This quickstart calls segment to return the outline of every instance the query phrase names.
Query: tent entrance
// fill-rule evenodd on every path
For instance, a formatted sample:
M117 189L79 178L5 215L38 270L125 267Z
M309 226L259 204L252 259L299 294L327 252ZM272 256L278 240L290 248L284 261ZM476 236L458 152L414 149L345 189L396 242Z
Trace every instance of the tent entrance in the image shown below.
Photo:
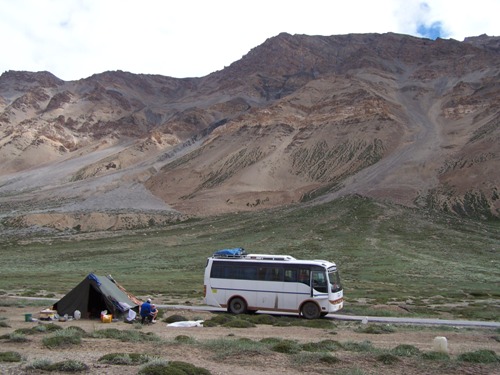
M100 318L100 313L104 310L108 310L106 303L101 292L95 289L94 285L90 285L89 291L88 304L88 318L92 319L95 318Z

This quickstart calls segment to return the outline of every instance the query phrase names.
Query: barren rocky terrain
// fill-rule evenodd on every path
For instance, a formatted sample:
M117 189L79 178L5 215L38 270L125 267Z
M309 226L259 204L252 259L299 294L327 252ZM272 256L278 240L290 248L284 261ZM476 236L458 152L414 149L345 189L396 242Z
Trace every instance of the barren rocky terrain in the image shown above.
M72 359L81 361L88 365L90 374L113 374L136 373L140 366L125 366L104 364L97 361L106 353L145 353L172 361L183 361L208 370L213 374L281 374L285 372L289 374L382 374L499 374L500 367L498 363L482 364L459 361L455 358L460 354L484 349L500 352L500 345L497 332L487 329L471 329L421 328L417 330L397 326L395 332L379 334L357 333L358 323L346 323L338 322L331 329L299 327L281 327L262 325L250 328L203 327L181 328L169 327L163 322L147 326L134 326L121 322L105 324L95 320L74 320L67 322L54 322L64 328L75 325L90 333L103 329L134 330L153 333L161 338L161 342L122 342L110 339L84 338L82 344L50 349L43 345L42 340L47 334L27 335L28 342L10 342L4 339L0 340L0 351L14 351L22 353L24 360L20 363L0 363L0 372L7 374L38 373L25 369L27 365L41 359L49 359L54 362ZM450 360L435 360L418 357L401 357L393 364L383 364L375 351L363 352L339 349L329 353L339 360L335 363L308 363L300 360L300 353L288 354L270 351L249 353L245 351L239 355L219 356L209 345L181 344L175 337L187 336L198 343L207 343L211 340L239 340L246 339L257 341L268 338L276 338L293 340L302 344L333 340L343 343L361 343L370 341L375 349L390 350L401 344L412 345L424 353L434 352L433 339L437 336L445 336L448 341ZM17 329L34 327L38 324L47 324L51 322L31 323L24 321L24 313L32 313L36 317L37 310L33 308L1 307L0 316L7 318L8 327L0 327L0 336L10 333ZM190 320L211 319L215 314L206 312L183 310L173 310L166 313L167 317L174 314L183 316Z
M201 78L178 79L153 75L138 75L120 71L100 73L82 80L65 82L48 72L4 72L0 77L0 216L3 228L37 228L90 231L158 225L191 217L238 211L257 210L309 201L321 202L349 194L360 194L413 207L430 208L482 219L499 217L499 97L499 38L484 36L468 38L464 41L423 39L397 34L363 34L326 37L282 34L272 37L226 68Z

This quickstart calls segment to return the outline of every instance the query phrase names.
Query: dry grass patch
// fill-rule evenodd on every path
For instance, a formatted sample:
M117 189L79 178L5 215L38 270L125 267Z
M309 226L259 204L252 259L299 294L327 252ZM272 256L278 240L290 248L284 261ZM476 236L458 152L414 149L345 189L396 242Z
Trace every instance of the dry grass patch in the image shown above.
M22 359L22 357L20 353L12 351L9 351L5 352L0 352L0 362L20 362Z

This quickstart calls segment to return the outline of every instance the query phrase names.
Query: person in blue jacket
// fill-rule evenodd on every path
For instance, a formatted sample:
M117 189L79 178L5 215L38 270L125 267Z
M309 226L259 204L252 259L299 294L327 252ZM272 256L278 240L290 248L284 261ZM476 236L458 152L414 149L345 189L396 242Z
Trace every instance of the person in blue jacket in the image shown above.
M151 299L147 299L147 301L142 304L140 308L141 322L143 324L147 321L151 323L153 319L151 303Z

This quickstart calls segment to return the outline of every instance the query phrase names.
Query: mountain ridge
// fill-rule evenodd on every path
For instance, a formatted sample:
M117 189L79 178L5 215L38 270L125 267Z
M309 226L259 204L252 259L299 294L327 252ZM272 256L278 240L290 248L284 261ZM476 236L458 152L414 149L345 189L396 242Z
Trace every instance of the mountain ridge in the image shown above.
M76 213L128 211L155 211L155 223L161 211L176 219L244 210L257 210L309 201L321 202L353 193L415 207L436 209L483 219L500 217L498 162L499 158L500 38L482 35L460 41L423 39L397 34L352 34L337 36L312 36L281 33L256 47L224 69L200 78L175 78L118 71L101 73L76 81L62 81L49 72L4 72L0 77L0 188L1 216L7 220L29 224L34 212L69 214L77 224ZM127 199L127 192L136 189L144 198ZM142 218L137 225L150 220Z

